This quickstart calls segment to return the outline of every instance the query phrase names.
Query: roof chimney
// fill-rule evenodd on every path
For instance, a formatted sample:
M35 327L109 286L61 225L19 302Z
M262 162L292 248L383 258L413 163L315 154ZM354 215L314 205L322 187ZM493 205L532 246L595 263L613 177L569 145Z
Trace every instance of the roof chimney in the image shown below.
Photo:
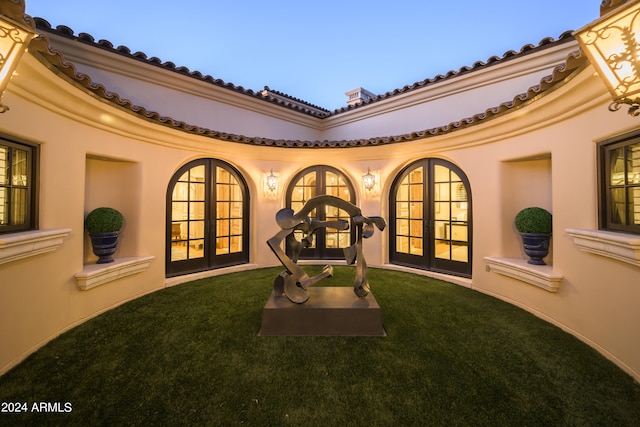
M347 103L349 105L355 105L369 100L375 97L376 95L369 91L361 87L354 89L347 92L344 94L348 96Z

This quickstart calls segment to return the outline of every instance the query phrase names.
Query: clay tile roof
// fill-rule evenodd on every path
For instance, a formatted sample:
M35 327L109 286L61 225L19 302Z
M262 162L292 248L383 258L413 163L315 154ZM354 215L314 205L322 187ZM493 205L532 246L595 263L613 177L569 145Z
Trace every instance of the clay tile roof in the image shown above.
M191 125L132 104L129 100L123 99L116 93L108 92L104 86L92 82L89 76L77 72L73 64L66 61L60 52L51 49L47 37L41 35L31 41L30 50L43 64L68 80L73 84L96 97L102 99L123 110L147 120L182 131L230 142L253 145L291 148L302 147L325 148L338 147L342 148L394 144L441 135L482 123L534 101L541 95L563 82L586 66L587 62L586 57L578 50L568 57L565 63L556 67L550 75L541 79L540 83L530 88L524 93L516 95L512 100L488 109L481 113L439 127L411 132L407 134L362 139L334 141L330 140L316 141L282 140L231 134ZM265 87L267 94L245 89L201 73L196 71L192 72L186 67L176 67L172 62L163 62L156 57L148 58L141 52L131 53L127 47L121 46L115 49L110 42L103 40L97 42L89 35L82 33L76 37L68 27L58 26L55 30L51 28L48 22L40 18L35 18L37 29L71 38L148 63L253 97L320 118L337 114L377 102L448 79L468 73L557 44L573 40L571 32L564 32L557 41L546 37L537 46L526 45L519 52L508 51L500 58L493 56L485 62L477 61L471 67L467 67L415 83L378 96L359 104L345 107L330 113L321 108Z

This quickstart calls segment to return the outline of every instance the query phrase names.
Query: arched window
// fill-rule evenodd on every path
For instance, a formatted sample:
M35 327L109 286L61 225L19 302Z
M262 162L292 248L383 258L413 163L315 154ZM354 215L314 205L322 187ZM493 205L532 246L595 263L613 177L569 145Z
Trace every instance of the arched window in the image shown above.
M319 165L307 168L296 175L287 189L286 204L297 213L309 199L318 195L328 194L355 203L355 194L353 186L344 174L332 167ZM313 243L309 248L303 249L300 255L300 259L335 259L344 257L343 248L351 246L355 241L355 230L351 226L346 230L340 230L332 228L320 229L315 233ZM322 211L311 211L310 217L325 221L350 220L350 215L341 209L327 205ZM295 235L298 240L302 240L301 232Z
M390 261L394 263L471 277L471 226L471 195L469 183L463 172L452 163L439 159L424 159L407 166L396 178L391 189L390 200Z
M249 217L248 213L249 197L247 186L239 172L229 164L215 159L198 159L183 166L172 178L169 184L167 195L167 228L166 273L170 276L248 262Z

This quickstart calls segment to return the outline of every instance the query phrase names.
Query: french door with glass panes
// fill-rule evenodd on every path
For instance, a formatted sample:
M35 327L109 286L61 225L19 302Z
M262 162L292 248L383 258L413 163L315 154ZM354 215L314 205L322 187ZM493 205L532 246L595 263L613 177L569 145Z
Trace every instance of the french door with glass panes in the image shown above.
M410 165L401 172L394 182L390 197L390 258L392 263L411 266L464 276L471 276L471 196L468 180L461 170L449 162L439 159L424 159Z
M167 275L171 276L248 262L248 206L249 198L246 185L239 172L227 163L214 159L198 159L184 166L175 174L170 183L167 198Z
M335 196L355 204L355 194L352 185L346 176L336 169L328 166L320 165L308 168L297 174L288 188L287 193L287 206L297 213L312 197L325 194ZM301 250L300 259L336 259L344 257L343 249L355 243L355 229L349 225L348 229L342 230L328 227L318 229L314 235L313 241L309 247ZM322 221L332 221L341 220L350 221L350 215L343 210L333 206L325 206L310 212L309 217ZM293 236L301 242L304 237L302 232L296 231ZM291 248L287 247L287 253L291 256Z

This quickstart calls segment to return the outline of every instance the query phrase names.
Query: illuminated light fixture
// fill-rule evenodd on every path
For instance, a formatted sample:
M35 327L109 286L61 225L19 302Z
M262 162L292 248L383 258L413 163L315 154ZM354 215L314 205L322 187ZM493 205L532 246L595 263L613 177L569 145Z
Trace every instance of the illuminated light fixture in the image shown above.
M370 168L369 167L366 174L362 176L364 186L366 190L370 191L374 189L375 185L375 175L371 174Z
M266 177L267 189L268 187L269 191L274 192L277 190L278 184L278 176L274 175L272 168L270 174Z
M609 107L609 111L617 111L625 104L629 105L629 114L633 116L640 116L640 43L637 38L640 34L640 1L609 0L603 2L601 9L601 17L574 33L585 53L612 95L613 101Z
M1 102L1 98L4 93L13 74L22 56L25 52L29 43L36 33L34 29L27 25L24 16L24 0L2 3L4 3L0 8L0 113L6 112L9 108ZM21 24L18 20L24 21Z

